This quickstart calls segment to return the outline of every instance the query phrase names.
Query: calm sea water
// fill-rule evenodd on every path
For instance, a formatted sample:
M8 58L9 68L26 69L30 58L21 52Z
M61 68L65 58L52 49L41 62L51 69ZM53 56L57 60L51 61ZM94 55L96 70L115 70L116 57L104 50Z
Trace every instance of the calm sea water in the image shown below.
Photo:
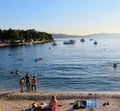
M91 38L85 38L85 42L83 43L80 42L80 38L72 38L72 39L76 40L76 43L72 45L65 45L64 46L63 41L71 39L71 38L62 38L56 39L56 41L58 45L56 46L52 46L51 43L32 45L23 46L15 47L1 47L0 50L0 91L19 91L19 79L24 76L25 76L26 72L29 72L31 77L34 75L38 76L37 77L37 91L46 92L92 92L97 91L97 92L101 91L120 92L120 64L118 64L118 66L116 69L112 67L114 63L120 63L120 42L120 38L110 38L103 37L99 38L94 38L92 39L97 40L98 44L94 46L93 41L88 40ZM11 71L15 72L15 70L19 70L19 74L17 76L15 73L11 74ZM41 58L43 59L36 62L35 61L36 57L37 58Z

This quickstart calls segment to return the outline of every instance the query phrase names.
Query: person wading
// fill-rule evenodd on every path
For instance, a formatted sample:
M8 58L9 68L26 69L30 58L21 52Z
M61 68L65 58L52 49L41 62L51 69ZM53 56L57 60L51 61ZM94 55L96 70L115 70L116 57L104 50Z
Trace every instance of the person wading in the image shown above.
M37 83L36 76L33 76L33 78L31 82L32 84L32 88L31 86L32 91L35 90L36 92L36 85Z
M22 77L19 82L20 86L21 92L24 92L24 83L25 79L26 78Z
M28 73L27 72L25 78L27 90L30 91L30 87L31 85L30 81L30 77Z

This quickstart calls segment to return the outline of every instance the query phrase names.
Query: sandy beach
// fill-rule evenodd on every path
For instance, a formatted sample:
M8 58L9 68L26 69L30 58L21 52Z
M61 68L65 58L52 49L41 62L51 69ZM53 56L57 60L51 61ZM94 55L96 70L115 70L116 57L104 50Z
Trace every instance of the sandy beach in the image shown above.
M35 92L37 93L29 92L28 93L26 92L22 93L18 92L0 92L0 111L26 111L31 107L32 103L40 104L40 103L44 102L48 104L50 99L52 95L56 95L57 96L58 104L58 111L120 111L120 94L118 93L114 94L116 93L41 93ZM75 110L71 107L73 106L72 103L77 100L97 100L98 104L97 108L90 109L88 108ZM110 103L107 105L103 104L106 102Z

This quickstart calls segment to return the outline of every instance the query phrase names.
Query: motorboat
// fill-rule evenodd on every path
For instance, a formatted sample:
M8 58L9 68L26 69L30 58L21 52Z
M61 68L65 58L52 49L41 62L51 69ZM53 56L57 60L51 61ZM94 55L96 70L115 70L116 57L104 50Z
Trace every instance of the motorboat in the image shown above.
M63 44L75 44L75 40L72 39L68 41L64 41Z
M93 41L93 39L88 39L91 41Z
M97 45L98 44L97 41L94 41L94 44Z
M54 41L52 44L52 46L57 46L57 43Z
M85 42L85 39L82 38L80 41L81 42Z

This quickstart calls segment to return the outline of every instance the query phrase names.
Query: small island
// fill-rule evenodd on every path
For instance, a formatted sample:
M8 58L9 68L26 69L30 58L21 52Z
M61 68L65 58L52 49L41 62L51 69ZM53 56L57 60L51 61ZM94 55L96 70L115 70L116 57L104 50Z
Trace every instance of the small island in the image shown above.
M19 45L23 45L36 44L43 43L52 42L53 40L52 35L45 32L41 32L37 31L34 29L22 30L18 29L18 30L13 29L9 28L11 29L5 30L0 29L0 46L8 46Z

